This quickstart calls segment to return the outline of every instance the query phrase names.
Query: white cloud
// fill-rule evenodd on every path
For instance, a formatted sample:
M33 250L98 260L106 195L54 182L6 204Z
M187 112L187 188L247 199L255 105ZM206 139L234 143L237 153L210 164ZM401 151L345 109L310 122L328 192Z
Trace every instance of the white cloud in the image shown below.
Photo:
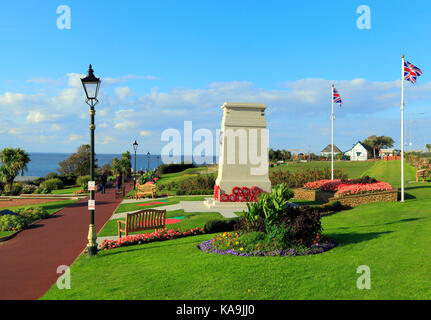
M151 132L146 130L141 130L140 132L140 136L145 137L150 136L151 134Z
M132 94L132 90L128 87L118 87L114 89L114 91L117 97L121 100L123 100L128 97Z

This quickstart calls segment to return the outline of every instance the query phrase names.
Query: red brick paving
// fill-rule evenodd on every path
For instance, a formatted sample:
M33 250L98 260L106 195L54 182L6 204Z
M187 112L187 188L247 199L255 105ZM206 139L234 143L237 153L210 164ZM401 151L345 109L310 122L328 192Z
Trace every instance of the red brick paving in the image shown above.
M16 236L6 242L0 244L0 300L28 300L40 298L57 280L60 275L56 273L58 266L63 265L70 266L86 247L87 243L88 229L90 221L90 212L87 207L88 197L74 203L56 213L50 218L42 220L30 228L21 232ZM95 221L97 233L109 219L122 199L115 199L115 189L107 189L105 194L97 193L95 197L96 202ZM130 186L126 186L126 191L130 191Z

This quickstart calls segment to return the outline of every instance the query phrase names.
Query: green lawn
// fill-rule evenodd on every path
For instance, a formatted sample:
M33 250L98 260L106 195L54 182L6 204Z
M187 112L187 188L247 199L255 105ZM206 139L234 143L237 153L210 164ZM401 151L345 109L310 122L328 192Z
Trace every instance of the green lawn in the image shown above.
M429 234L431 227L431 183L413 183L406 185L406 203L375 203L340 212L322 218L324 233L340 243L337 247L323 254L300 257L238 257L204 253L197 248L198 244L215 236L205 235L102 251L97 257L89 258L85 255L80 256L71 267L72 290L58 290L55 284L42 299L216 299L398 299L429 299L431 295L431 238ZM355 286L358 278L357 268L363 265L369 266L371 271L371 290L360 290ZM399 176L396 162L388 162L388 166L375 171L374 175L381 174L378 178L395 184Z
M54 190L50 193L55 194L73 194L74 192L83 189L79 186L77 187L69 187L62 189L56 190Z
M401 178L400 174L401 170L401 161L379 161L373 166L362 174L363 176L366 175L370 176L388 183L395 187L401 187ZM404 162L405 169L404 174L404 178L405 186L407 186L408 182L416 180L416 169L406 162Z

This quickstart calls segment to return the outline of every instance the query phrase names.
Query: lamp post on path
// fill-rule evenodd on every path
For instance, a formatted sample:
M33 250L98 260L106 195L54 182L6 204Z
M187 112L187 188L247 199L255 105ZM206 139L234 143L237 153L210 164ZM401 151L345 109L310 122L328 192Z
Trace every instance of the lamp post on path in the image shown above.
M134 154L134 190L136 190L136 154L138 146L138 144L136 140L135 141L133 144Z
M150 164L150 152L148 152L147 155L147 162L148 160L147 167L147 172L149 172Z
M82 84L86 95L86 102L90 107L90 121L91 119L90 128L90 177L92 182L96 181L95 180L94 173L94 149L95 141L94 137L95 125L95 111L94 107L98 102L97 97L99 89L100 83L101 83L100 78L95 77L91 64L90 64L87 77L81 79ZM95 191L90 189L90 199L89 203L90 217L90 223L89 227L88 240L87 251L89 256L97 255L97 235L95 229L94 215L95 211L95 206L94 199Z

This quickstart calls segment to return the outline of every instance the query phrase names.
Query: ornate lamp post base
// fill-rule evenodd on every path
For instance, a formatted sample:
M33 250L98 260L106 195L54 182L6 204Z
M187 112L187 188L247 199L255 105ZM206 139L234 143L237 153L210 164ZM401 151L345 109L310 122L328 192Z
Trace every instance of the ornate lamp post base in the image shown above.
M89 227L88 238L87 251L89 256L92 256L97 255L97 251L98 251L96 240L97 240L97 236L95 230L94 224L90 224Z

